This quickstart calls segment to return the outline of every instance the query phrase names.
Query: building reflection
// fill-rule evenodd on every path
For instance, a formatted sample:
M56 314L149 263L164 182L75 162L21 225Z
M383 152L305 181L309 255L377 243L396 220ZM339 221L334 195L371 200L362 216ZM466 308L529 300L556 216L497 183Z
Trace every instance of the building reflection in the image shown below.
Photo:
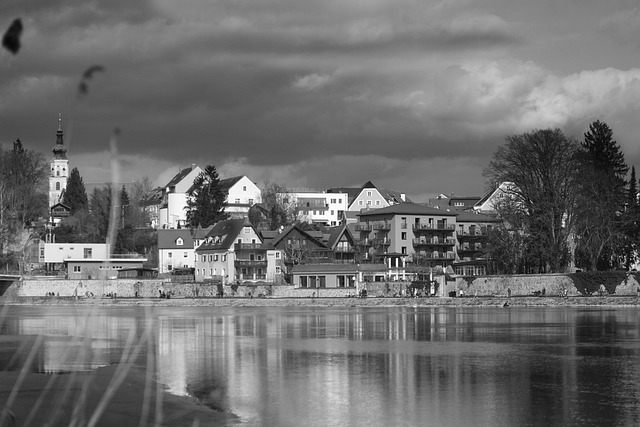
M150 351L156 360L157 377L173 394L194 396L215 409L235 412L246 423L269 425L400 425L446 425L599 424L632 425L640 409L640 357L636 346L640 342L639 315L636 310L409 308L389 309L279 309L271 308L203 310L157 310L151 319L139 313L99 310L91 315L65 313L58 316L40 315L7 319L7 335L45 335L37 369L49 372L88 368L117 362L130 332L141 338L147 326L153 326L155 345ZM69 362L69 348L76 356ZM146 355L138 361L143 365Z

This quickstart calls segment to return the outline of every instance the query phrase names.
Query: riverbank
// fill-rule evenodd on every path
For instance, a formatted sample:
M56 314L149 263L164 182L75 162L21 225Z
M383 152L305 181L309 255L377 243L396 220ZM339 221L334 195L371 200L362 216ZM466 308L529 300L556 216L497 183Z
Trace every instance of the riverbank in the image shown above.
M0 300L0 305L61 306L101 306L124 307L134 306L183 307L305 307L465 307L505 307L542 307L566 306L577 307L640 307L640 298L636 296L594 296L584 297L580 296L560 297L533 297L498 297L416 298L386 298L382 297L364 298L319 298L315 297L297 298L227 298L111 298L37 297L22 297Z

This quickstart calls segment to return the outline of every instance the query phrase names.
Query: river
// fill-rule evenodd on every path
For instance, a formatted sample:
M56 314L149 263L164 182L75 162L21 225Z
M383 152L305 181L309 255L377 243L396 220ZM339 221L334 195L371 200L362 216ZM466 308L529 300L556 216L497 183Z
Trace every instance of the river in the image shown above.
M45 338L29 370L48 373L93 369L119 362L128 340L135 342L148 332L153 334L153 345L144 347L134 362L143 369L154 359L157 380L172 394L194 396L213 409L234 413L243 425L296 426L415 426L640 425L640 314L637 308L503 307L346 307L342 308L240 307L43 307L13 306L2 312L0 366L4 371L23 368L29 354L28 341L38 335Z

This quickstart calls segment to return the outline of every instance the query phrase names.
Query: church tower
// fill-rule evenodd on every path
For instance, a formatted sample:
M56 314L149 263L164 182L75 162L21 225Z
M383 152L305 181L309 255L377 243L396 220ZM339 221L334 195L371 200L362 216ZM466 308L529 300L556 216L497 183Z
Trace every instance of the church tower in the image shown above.
M67 150L64 145L63 140L63 132L61 126L61 116L59 113L58 124L58 129L56 133L56 144L53 149L53 158L51 162L51 170L49 180L49 204L50 208L56 204L62 202L62 197L67 185L67 180L69 175L68 162L66 155Z

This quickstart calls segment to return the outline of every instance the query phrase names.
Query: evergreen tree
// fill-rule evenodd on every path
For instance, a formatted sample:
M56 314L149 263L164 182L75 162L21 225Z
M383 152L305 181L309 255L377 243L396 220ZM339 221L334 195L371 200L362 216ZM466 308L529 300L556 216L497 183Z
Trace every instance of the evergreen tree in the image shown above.
M63 201L64 204L69 207L71 211L71 215L75 215L76 213L88 210L88 199L84 183L77 167L74 167L71 171L68 179Z
M93 241L105 241L107 237L109 226L111 207L111 190L110 185L102 188L95 188L92 193L89 206L92 221L90 233L93 237Z
M132 225L131 214L132 208L131 210L131 205L129 195L124 185L123 185L121 189L120 196L120 215L119 213L120 221L120 227L123 228L127 226Z
M220 180L216 168L212 165L208 165L203 172L197 176L192 187L187 191L187 225L193 227L201 226L206 227L227 218L227 214L223 211L227 205L226 196L220 186Z
M624 242L622 213L627 202L625 179L628 169L619 146L613 138L612 131L605 122L596 121L589 125L589 130L585 135L578 157L580 162L580 170L577 224L577 261L589 269L608 269L624 256Z

